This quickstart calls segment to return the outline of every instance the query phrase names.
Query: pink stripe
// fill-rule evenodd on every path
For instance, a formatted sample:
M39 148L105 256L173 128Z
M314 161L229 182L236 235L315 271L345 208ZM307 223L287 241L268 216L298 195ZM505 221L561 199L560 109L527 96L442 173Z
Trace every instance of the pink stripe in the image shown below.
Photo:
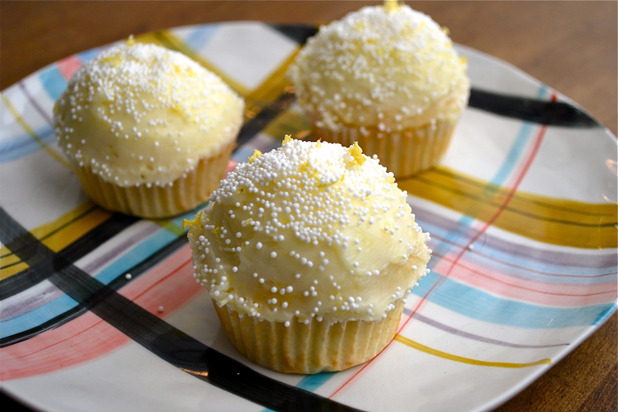
M454 268L457 267L459 261L463 256L472 244L474 244L492 225L501 215L512 199L537 154L546 131L547 127L544 125L541 126L537 135L532 149L528 154L529 157L524 162L522 167L516 176L513 185L503 203L499 209L467 243L466 247L462 248L454 260L453 260L442 278L433 285L426 294L424 298L420 301L415 309L405 322L399 332L405 328L413 316L416 311L420 310L429 295L443 283L451 274ZM555 91L552 95L552 101L556 100Z
M586 285L584 294L580 285L535 282L488 270L487 268L475 265L469 262L460 261L457 270L451 272L451 278L485 291L507 298L537 304L558 307L573 307L607 303L615 301L617 294L615 283L597 284ZM447 273L455 260L456 256L437 256L441 258L433 268L437 273Z
M105 354L127 342L128 338L90 312L88 312L77 319L59 327L49 330L21 343L3 348L0 354L0 362L3 366L0 375L2 381L22 378L51 372L85 362Z
M35 296L30 296L25 300L16 301L6 305L0 311L0 315L5 319L10 319L37 308L54 300L63 295L63 292L51 284L43 290L38 292ZM158 226L152 225L144 228L130 237L119 242L111 249L83 268L86 273L96 273L106 265L113 261L115 256L119 256L124 251L129 250L131 246L136 244L143 239L160 229Z
M226 173L228 173L233 170L234 170L238 163L239 162L233 161L235 160L230 160L226 169Z
M458 265L460 260L472 244L487 231L500 216L512 199L533 161L538 151L546 131L546 125L541 126L537 135L532 149L528 154L529 157L525 160L522 167L519 171L511 188L506 198L498 211L483 226L470 240L465 247L461 249L454 259L450 263L450 265L445 272L445 275L433 285L421 299L417 305L403 322L398 331L399 334L405 328L406 328L416 312L419 312L431 293L436 289L440 287ZM377 356L365 364L355 373L336 389L328 398L332 398L342 391L345 387L359 376L363 371L371 365ZM555 91L552 96L552 101L556 100ZM385 351L391 346L389 345L382 351Z
M57 66L60 73L64 79L68 81L79 67L81 67L82 63L80 59L75 56L71 56L61 60L57 62Z
M129 338L90 312L88 312L74 320L38 335L26 341L3 348L0 354L0 363L2 367L0 374L0 381L16 379L55 371L100 357L129 342ZM163 317L172 313L205 289L197 284L192 277L193 271L190 248L186 246L123 288L120 293L152 313ZM163 307L163 311L159 312L158 307Z
M500 259L485 253L480 252L477 250L472 251L482 258L491 261L508 268L518 269L530 273L550 277L574 279L588 279L615 276L618 272L610 272L591 275L592 274L569 274L545 271L536 269L526 266L520 265ZM446 243L452 246L452 250L461 250L462 246L461 245L450 240L432 233L431 237L433 241L438 241L442 243Z

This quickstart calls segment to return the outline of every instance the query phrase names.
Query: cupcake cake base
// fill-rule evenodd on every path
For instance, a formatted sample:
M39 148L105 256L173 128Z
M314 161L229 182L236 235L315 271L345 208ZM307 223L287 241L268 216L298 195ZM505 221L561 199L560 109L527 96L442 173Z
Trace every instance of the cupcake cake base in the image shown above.
M220 307L216 301L212 301L226 335L236 349L250 360L262 366L280 372L310 374L321 372L344 370L363 363L371 359L381 352L392 340L396 333L404 306L402 301L380 321L351 320L331 323L311 319L307 324L294 320L287 326L282 322L270 322L229 310L227 306Z
M145 184L123 187L106 181L86 167L76 167L75 172L87 196L94 202L105 209L145 218L161 218L170 217L191 210L205 202L224 176L235 142L222 148L220 152L216 155L200 159L195 168L188 172L184 176L173 181L171 185L149 185Z
M342 127L337 131L314 126L312 132L312 140L321 140L333 143L338 143L348 147L356 141L368 156L377 155L382 165L397 178L408 177L438 164L441 159L448 149L456 124L450 121L436 121L417 128L403 130L399 132L382 132L375 128L364 128Z

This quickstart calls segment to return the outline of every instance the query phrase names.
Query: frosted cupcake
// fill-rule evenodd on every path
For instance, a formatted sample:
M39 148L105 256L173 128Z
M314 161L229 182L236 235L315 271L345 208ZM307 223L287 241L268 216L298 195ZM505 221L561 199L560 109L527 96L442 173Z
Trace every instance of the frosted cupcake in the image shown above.
M288 72L295 87L299 105L303 108L313 126L313 137L348 145L356 141L370 155L377 154L382 164L397 177L410 175L435 165L447 150L454 130L468 99L469 87L465 60L458 56L447 34L429 16L389 0L382 6L365 7L321 28L307 43Z
M299 373L342 370L364 362L376 356L392 339L398 327L406 296L425 273L430 254L426 244L428 237L415 222L406 194L396 187L393 176L375 159L364 156L358 144L347 148L337 144L293 140L286 137L281 148L262 155L258 152L246 163L239 164L221 183L211 196L208 206L191 221L185 221L192 250L196 280L207 288L224 330L234 346L252 361L277 371Z
M242 121L244 102L218 77L184 55L155 45L136 43L131 39L125 43L107 49L81 67L71 79L66 90L54 105L54 123L58 142L72 164L85 192L94 202L107 209L143 217L158 218L175 215L194 208L205 202L223 176Z

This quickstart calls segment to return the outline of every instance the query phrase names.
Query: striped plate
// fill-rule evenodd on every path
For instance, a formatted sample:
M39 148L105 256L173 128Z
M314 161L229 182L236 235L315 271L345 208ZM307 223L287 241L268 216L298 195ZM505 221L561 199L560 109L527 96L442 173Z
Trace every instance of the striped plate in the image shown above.
M469 104L442 165L398 183L407 191L420 225L432 234L432 271L410 295L397 337L375 360L350 370L309 376L277 374L249 363L224 338L206 292L193 281L189 249L180 223L185 216L163 221L142 220L98 209L86 198L54 140L50 110L75 69L101 50L90 50L54 63L1 93L0 175L1 179L0 218L1 263L0 282L0 374L4 390L35 407L47 410L138 411L353 409L374 410L487 410L509 399L594 332L616 309L617 231L616 138L564 96L502 62L460 45L458 50L467 57L473 88ZM256 148L263 152L278 146L285 133L307 134L308 123L296 106L285 77L286 69L314 27L275 26L258 23L226 23L185 27L141 35L138 39L182 51L219 75L246 99L248 111L233 161L244 161Z

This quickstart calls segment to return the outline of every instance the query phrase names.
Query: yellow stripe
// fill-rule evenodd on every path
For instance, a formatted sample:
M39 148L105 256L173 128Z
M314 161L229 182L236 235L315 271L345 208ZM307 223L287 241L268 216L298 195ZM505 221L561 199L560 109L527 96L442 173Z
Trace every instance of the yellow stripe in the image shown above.
M422 173L414 177L398 181L399 187L412 195L424 198L481 221L489 221L499 212L499 216L492 224L502 229L546 243L583 248L614 248L618 246L618 209L616 203L595 204L554 198L518 191L509 199L508 189L491 184L445 167L439 167ZM508 202L504 210L500 209Z
M55 220L44 224L32 230L31 234L38 239L52 251L59 252L104 222L111 217L111 213L96 206L92 202L87 201ZM3 244L0 248L0 281L28 269L28 265L24 263ZM153 220L152 222L164 229L177 236L182 236L186 233L181 227L170 220Z
M111 217L111 213L94 206L92 202L86 202L52 222L47 223L31 231L32 234L39 239L52 251L57 252L63 249L68 245L74 242Z
M8 278L27 269L28 269L28 265L20 261L18 257L13 254L4 245L0 250L2 257L0 257L0 267L3 267L0 271L0 281Z
M63 249L68 245L80 238L110 217L110 213L102 209L95 207L92 202L86 202L55 220L42 225L32 230L31 234L38 239L52 251L57 252ZM5 246L0 247L0 267L3 268L0 274L0 280L3 280L28 268L28 266L24 263Z
M486 361L463 357L451 354L435 349L429 347L412 340L401 335L397 334L395 340L408 346L428 354L452 361L479 366L507 368L522 368L545 364L551 364L551 359L547 358L541 359L537 361L525 363L495 362Z
M44 224L32 230L31 234L40 240L45 241L50 234L57 232L65 226L67 226L75 222L79 216L84 215L91 211L95 207L92 202L87 201L80 205L76 208L53 221ZM0 254L0 257L4 258L11 254L3 244ZM53 250L60 250L62 247Z
M257 114L264 106L280 96L287 84L285 80L285 72L298 50L297 50L256 89L252 92L246 87L233 79L215 65L201 57L170 32L165 31L147 33L137 37L139 41L158 44L184 53L220 77L239 94L254 103L259 103L260 106L252 110ZM57 219L47 223L31 231L33 235L53 251L58 252L87 233L99 224L109 218L110 213L94 206L91 202L87 202ZM4 267L0 274L0 281L29 268L25 263L21 263L19 258L3 245L0 248L0 267ZM7 107L20 125L31 137L38 144L60 163L70 169L69 163L45 144L28 125L4 94L2 98ZM156 221L152 221L167 231L179 236L185 235L183 229L171 221ZM94 209L83 217L76 218L90 208Z
M185 232L183 228L174 222L170 220L152 220L152 222L156 224L162 228L163 229L179 237L185 235Z
M279 67L274 70L264 82L247 96L245 98L246 107L245 114L246 118L252 118L256 116L267 106L275 101L286 92L291 93L293 89L286 76L287 71L290 65L294 60L300 48L297 48ZM289 134L290 130L276 137L282 139L285 134Z
M253 118L266 106L278 99L285 91L291 91L291 87L289 82L286 77L286 71L295 58L301 47L298 47L276 68L269 74L268 78L252 91L231 77L220 68L197 53L185 44L182 40L177 37L170 31L158 31L160 32L147 33L136 37L140 42L153 43L181 52L199 63L207 69L219 76L223 81L244 98L246 105L245 118Z
M18 123L30 136L38 145L61 164L66 167L70 169L71 167L68 162L57 153L46 145L39 137L33 129L29 126L16 109L4 93L0 93L3 101L10 112Z
M264 128L263 127L262 132L274 138L282 139L287 134L292 134L293 137L297 139L302 139L308 135L311 125L305 116L298 112L290 110L286 110L278 116Z
M270 73L267 79L257 88L251 92L248 98L253 100L257 104L262 104L269 103L276 100L285 92L292 92L292 88L291 84L287 78L286 74L290 66L294 61L301 47L297 47L286 59L282 64Z

